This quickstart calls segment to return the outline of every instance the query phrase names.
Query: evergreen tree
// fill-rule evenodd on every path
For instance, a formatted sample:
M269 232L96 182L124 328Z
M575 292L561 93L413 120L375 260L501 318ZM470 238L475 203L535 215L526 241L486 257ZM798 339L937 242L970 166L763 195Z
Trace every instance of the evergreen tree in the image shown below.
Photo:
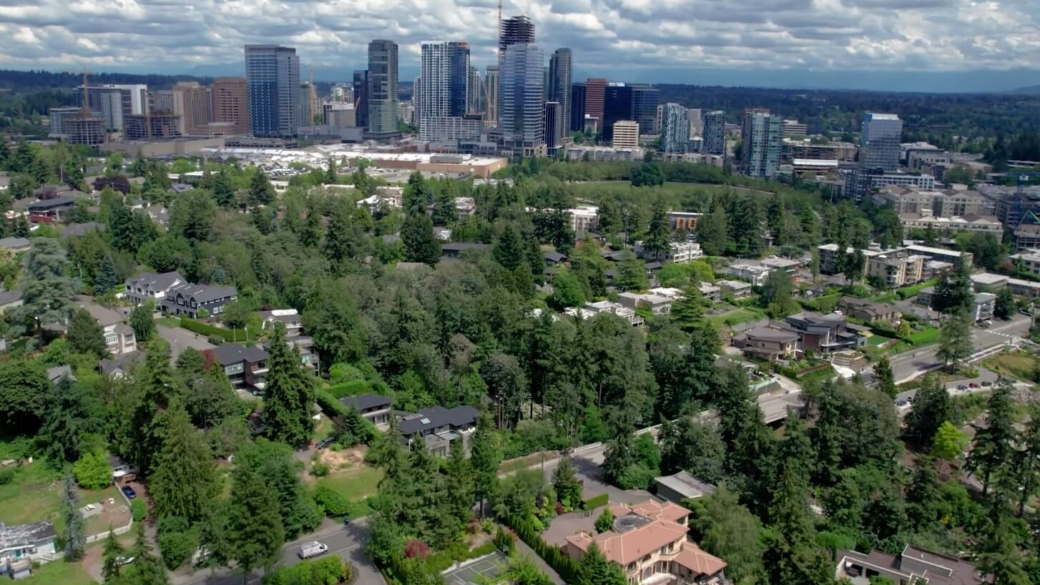
M227 531L230 556L236 563L246 580L253 569L259 567L270 568L274 563L285 539L278 499L275 492L269 488L261 475L245 466L239 465L233 472Z
M227 172L223 165L215 178L212 190L215 199L218 206L225 209L229 209L237 205L235 189Z
M629 468L636 464L636 458L633 448L633 442L632 433L628 431L622 431L607 444L603 466L604 475L609 482L615 485L619 484L622 478Z
M649 286L649 278L643 261L628 253L627 257L618 263L618 273L616 285L620 290L627 291L637 291L646 290Z
M333 185L337 183L337 171L335 161L331 157L328 159L327 166L324 181L327 184L333 184Z
M1033 402L1029 408L1029 421L1018 440L1020 446L1015 452L1011 463L1013 467L1011 473L1021 487L1018 497L1018 512L1020 516L1024 513L1026 504L1030 498L1040 493L1040 406Z
M166 573L159 560L153 555L145 534L145 524L139 521L135 526L135 543L129 552L128 556L133 558L133 562L120 570L121 576L114 582L119 585L169 585Z
M511 223L507 223L504 227L501 234L497 239L492 249L493 256L498 263L511 272L522 265L524 257L523 246L522 240L519 232Z
M698 237L705 254L709 256L721 256L728 250L730 240L728 232L729 218L725 208L721 201L716 200L709 214L700 221L697 226Z
M312 197L309 201L307 207L307 214L301 230L299 234L300 243L306 247L315 247L320 243L322 235L321 224L322 214L317 199Z
M553 471L552 480L553 487L560 502L570 508L577 508L582 500L582 486L577 477L575 469L569 457L564 457L559 462L555 470Z
M489 411L482 409L477 424L477 428L471 444L471 457L470 461L474 477L473 483L474 493L480 506L481 517L483 518L485 502L493 496L497 480L498 468L502 460L502 456L499 437L495 429L493 417Z
M782 195L776 191L767 206L767 218L766 223L769 230L772 235L774 245L780 247L787 245L789 240L787 226L787 214Z
M627 585L627 578L620 566L607 560L595 542L593 542L582 556L579 564L576 585Z
M163 446L163 432L158 414L169 407L171 399L180 394L182 387L171 371L169 347L163 343L158 343L149 348L143 369L134 377L135 391L142 397L136 406L128 422L128 439L124 448L131 461L138 469L141 474L147 476L151 470L155 457Z
M878 389L894 399L898 392L894 377L894 373L891 364L886 355L882 355L874 366L873 370L874 378L878 386Z
M932 441L942 424L951 419L953 406L949 393L936 376L930 374L925 377L921 387L912 399L913 408L907 415L905 419L905 434L908 440L917 445L923 449L930 450Z
M440 257L440 245L433 231L433 223L430 217L424 211L417 214L408 214L401 229L401 239L404 243L405 259L410 262L420 262L432 266L438 262Z
M703 298L696 283L692 283L684 289L683 296L673 302L669 318L684 331L688 333L698 330L704 325L704 305Z
M269 370L263 404L263 413L267 436L273 440L286 443L293 446L300 445L309 440L313 426L312 411L314 402L313 389L313 381L301 365L298 350L287 345L284 325L278 324L270 343Z
M326 257L335 267L348 260L361 258L365 250L365 236L361 228L354 219L350 208L345 202L335 201L332 207L328 224L328 230L324 241L323 250Z
M654 203L648 230L643 241L643 249L655 259L659 261L666 257L670 251L671 235L669 217L662 198L658 198Z
M105 254L93 283L94 292L96 296L104 295L116 289L120 286L115 264L111 254Z
M437 516L439 521L433 525L437 536L438 545L444 545L456 541L463 533L467 523L473 516L473 475L461 440L451 441L445 474L439 478L440 484L436 491L443 495L438 504Z
M68 328L67 339L70 347L74 352L94 356L98 358L104 358L108 353L103 330L86 309L81 308L75 312Z
M997 511L991 520L983 538L978 547L978 552L976 556L976 567L980 573L992 579L992 583L999 585L1030 585L1034 582L1024 568L1024 558L1019 549L1016 539L1017 530L1012 527L1011 522L1004 512Z
M44 446L43 453L56 466L75 463L84 454L84 435L94 430L95 422L85 394L76 387L67 375L59 380L48 397L43 423L39 433L39 437Z
M612 196L607 196L602 200L597 213L597 229L599 233L605 236L612 236L623 230L623 224L620 210L616 199Z
M62 540L64 544L64 552L66 561L70 562L79 561L83 556L86 543L85 523L80 509L81 504L72 474L66 473L63 480L64 489L61 504L61 514L65 524L62 533Z
M219 491L212 454L204 436L193 426L183 405L177 400L162 415L162 425L164 433L162 448L156 456L154 470L149 479L149 488L158 517L182 517L192 522L202 520L208 511L212 501Z
M945 272L935 287L935 293L932 298L932 309L948 314L952 314L961 311L970 312L975 295L971 278L971 267L963 254L958 259L954 270Z
M768 275L759 298L759 304L764 307L771 318L780 319L797 312L799 307L793 296L792 290L793 286L790 275L780 270L775 270Z
M446 186L442 186L436 191L434 199L433 220L434 224L445 226L451 225L458 221L458 213L455 202L456 194L454 187L454 182L449 182Z
M131 328L134 330L135 338L138 343L146 343L150 340L156 329L152 315L152 310L146 303L135 307L131 312L129 320Z
M1015 312L1015 299L1009 288L1006 287L1001 289L998 293L995 301L994 314L997 318L1004 320L1010 320Z
M988 414L985 426L976 431L972 448L967 460L966 469L979 477L983 486L983 495L987 494L992 480L1008 472L1017 438L1013 425L1015 414L1011 384L1001 382L991 395L987 403Z
M121 567L121 560L124 555L124 551L122 546L117 539L114 530L110 530L105 540L103 551L103 559L102 576L104 583L108 584L114 582L120 577Z
M254 206L259 205L269 205L275 200L275 191L273 186L264 171L260 169L255 169L250 181L249 192L249 203Z
M812 585L833 583L833 569L815 545L815 533L806 501L807 487L800 479L795 471L788 466L780 476L769 512L771 530L766 539L766 549L763 555L763 562L769 583L776 585Z
M250 212L250 216L252 224L262 235L270 235L274 230L274 219L273 210L261 207L253 207Z
M952 371L956 370L964 360L971 356L973 349L970 326L971 318L965 310L958 310L947 313L941 325L941 331L940 346L936 353L936 358L942 362L946 368Z

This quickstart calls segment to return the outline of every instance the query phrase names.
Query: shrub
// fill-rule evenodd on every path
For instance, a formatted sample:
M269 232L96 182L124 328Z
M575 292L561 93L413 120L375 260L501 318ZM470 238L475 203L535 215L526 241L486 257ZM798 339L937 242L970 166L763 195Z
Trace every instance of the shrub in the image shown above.
M14 469L0 469L0 485L7 485L13 482L15 475Z
M608 506L595 521L595 528L598 533L606 532L612 529L614 520L613 513Z
M504 530L500 527L498 527L493 540L493 544L495 548L501 551L508 556L511 556L515 548L515 535Z
M593 497L588 499L584 501L584 509L590 510L598 507L607 505L609 502L609 495L605 493Z
M73 466L73 474L79 486L88 490L97 490L105 488L112 483L112 471L104 454L99 452L85 453Z
M321 485L316 489L313 497L316 503L325 510L326 515L334 517L339 517L348 516L352 510L350 501L342 494L327 486Z
M351 365L343 363L336 363L329 369L329 380L335 384L357 380L364 380L364 374L358 369Z
M262 580L263 585L332 585L349 582L352 578L350 565L337 556L328 556L320 559L303 561L290 567L281 567L265 576Z
M511 527L521 539L531 547L550 567L556 571L565 582L570 583L577 582L579 563L563 553L559 547L548 545L530 525L517 518L506 518L505 523Z
M242 330L234 330L221 328L197 321L187 318L181 318L180 323L181 327L193 332L210 337L218 337L227 342L231 342L246 341L246 331Z
M168 569L175 570L184 564L198 546L198 540L196 534L190 530L187 520L181 517L167 517L159 520L157 542L159 546L163 562Z
M147 507L144 501L140 499L133 499L130 506L133 521L138 522L143 521L147 515Z
M310 471L311 475L318 477L324 477L328 475L330 470L328 465L322 462L316 462L312 464Z
M406 545L404 552L405 558L422 558L424 559L430 555L430 548L424 541L416 539L411 539Z

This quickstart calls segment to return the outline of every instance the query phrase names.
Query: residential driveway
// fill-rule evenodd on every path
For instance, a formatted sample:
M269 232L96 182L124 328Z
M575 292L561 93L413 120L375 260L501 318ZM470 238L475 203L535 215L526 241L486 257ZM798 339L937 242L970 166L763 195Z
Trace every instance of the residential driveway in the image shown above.
M201 351L214 348L215 346L207 341L205 337L182 328L171 328L160 325L157 325L157 334L171 346L171 360L175 362L179 356L185 349L190 347Z
M599 516L605 508L601 507L590 511L580 511L567 513L554 518L549 526L542 535L543 540L548 544L562 547L566 542L566 538L583 531L595 534L595 523Z

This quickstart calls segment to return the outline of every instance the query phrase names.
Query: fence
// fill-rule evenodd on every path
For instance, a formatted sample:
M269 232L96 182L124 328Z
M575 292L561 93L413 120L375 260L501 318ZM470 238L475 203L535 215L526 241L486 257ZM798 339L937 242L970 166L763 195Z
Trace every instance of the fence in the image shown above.
M118 489L120 486L114 480L113 483L117 488L118 493L125 503L130 516L128 522L125 526L119 527L97 534L89 536L85 539L87 544L93 543L108 537L109 533L113 533L117 536L124 534L130 531L133 525L133 519L132 512L130 512L131 507L131 503L122 489Z

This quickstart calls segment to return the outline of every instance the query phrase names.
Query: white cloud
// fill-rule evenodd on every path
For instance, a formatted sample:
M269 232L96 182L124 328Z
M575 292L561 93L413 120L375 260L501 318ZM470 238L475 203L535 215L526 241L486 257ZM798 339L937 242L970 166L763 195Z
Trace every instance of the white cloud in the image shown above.
M909 70L948 71L1033 68L1040 45L1040 0L509 0L504 14L526 13L536 22L538 40L548 53L560 45L573 48L578 69L605 74L618 67L679 69L684 67L809 68L820 70ZM296 46L304 64L344 70L364 62L368 40L387 37L401 44L402 68L417 67L418 45L423 40L466 40L472 44L474 64L483 65L494 60L496 4L493 0L72 0L0 0L0 27L7 41L0 46L0 66L70 68L90 63L179 73L197 65L239 63L244 43L282 43Z

